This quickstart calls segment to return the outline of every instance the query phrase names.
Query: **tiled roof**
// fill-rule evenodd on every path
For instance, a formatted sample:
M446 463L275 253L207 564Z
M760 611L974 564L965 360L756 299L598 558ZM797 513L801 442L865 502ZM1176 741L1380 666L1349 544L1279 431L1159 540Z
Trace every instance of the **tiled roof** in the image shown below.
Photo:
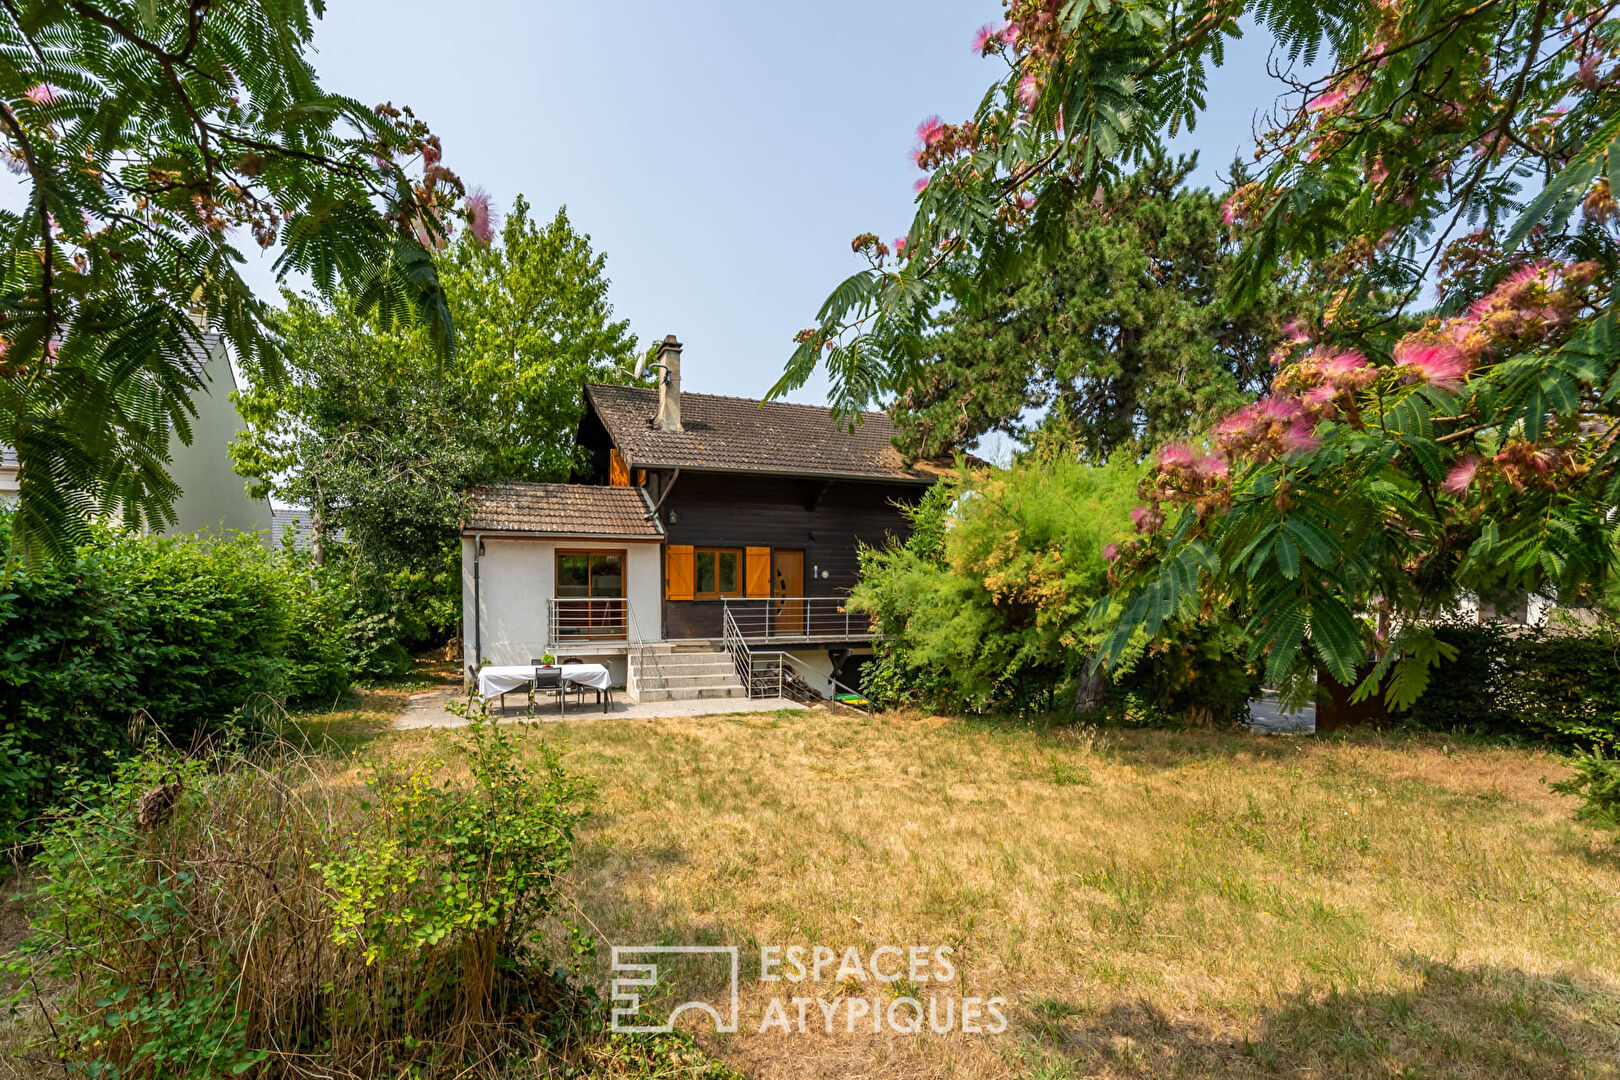
M928 483L951 470L948 464L915 461L909 468L892 444L896 427L883 413L865 412L855 431L840 430L829 408L695 393L681 394L682 432L667 432L655 427L659 393L653 389L589 383L586 394L630 468L670 467Z
M473 505L463 526L463 532L500 532L577 537L600 536L604 537L660 539L664 532L656 519L648 521L649 509L639 488L563 484L507 483L478 488L472 493Z
M313 544L311 510L300 506L271 506L270 538L272 546L279 549L285 537L290 533L295 534L294 545L298 550L308 550ZM345 531L339 528L329 532L332 539L343 539Z

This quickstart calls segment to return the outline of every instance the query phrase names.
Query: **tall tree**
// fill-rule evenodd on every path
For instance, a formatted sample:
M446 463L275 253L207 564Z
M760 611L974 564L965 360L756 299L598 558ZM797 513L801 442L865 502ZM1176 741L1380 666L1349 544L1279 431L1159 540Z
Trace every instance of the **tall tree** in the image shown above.
M989 430L1027 439L1035 426L1057 431L1094 459L1103 460L1119 449L1138 454L1214 421L1264 388L1272 373L1268 356L1284 316L1280 291L1273 285L1259 304L1233 304L1228 294L1235 259L1217 195L1182 186L1196 160L1156 156L1123 182L1072 208L1070 227L1053 253L1040 253L1023 276L976 304L959 306L941 317L941 330L927 339L929 354L903 381L894 411L906 450L927 456L969 446Z
M1234 189L1222 212L1241 228L1247 290L1280 265L1299 268L1322 288L1288 346L1270 395L1216 425L1213 454L1186 445L1165 448L1137 521L1144 537L1113 569L1118 595L1096 615L1117 620L1108 655L1204 603L1236 604L1274 680L1321 669L1370 693L1395 669L1387 694L1410 702L1445 651L1415 614L1469 591L1544 589L1579 597L1614 571L1620 495L1620 212L1620 21L1615 0L1450 0L1418 5L1341 0L1223 0L1191 6L1174 0L1008 0L1008 23L982 31L976 44L1006 67L971 120L921 128L919 207L898 264L869 241L870 268L838 285L800 342L777 389L793 387L824 363L843 409L896 389L926 357L924 330L944 299L972 302L1000 287L1053 236L1071 209L1203 110L1206 74L1246 15L1256 17L1290 59L1318 61L1319 76L1286 83L1271 128L1260 133L1257 176ZM1442 268L1448 279L1438 307L1426 288ZM1372 612L1395 616L1389 640Z
M252 478L255 496L271 496L309 508L315 560L344 585L354 625L370 636L362 664L378 675L404 665L410 648L444 640L459 618L458 548L454 540L468 487L490 477L487 415L422 328L384 330L360 317L357 304L341 293L329 303L288 294L286 309L273 321L285 354L285 377L271 377L251 357L242 364L247 386L238 394L238 406L248 426L231 447L238 471Z
M237 470L252 479L255 497L273 497L310 508L316 544L325 549L340 532L362 560L382 565L410 565L420 553L436 551L458 523L466 489L491 475L486 411L476 402L451 362L436 352L423 329L384 330L360 317L357 303L343 294L325 305L308 296L286 295L287 309L276 317L276 329L284 344L286 378L272 378L251 358L242 364L246 385L238 394L238 407L248 426L231 447Z
M439 242L462 197L461 182L440 163L439 143L409 111L386 104L372 108L322 90L306 57L323 0L227 0L181 4L131 0L7 0L0 7L0 153L27 182L27 205L21 212L0 211L0 440L17 448L21 496L11 538L13 556L67 551L89 515L116 511L133 524L171 523L176 489L166 470L170 430L189 440L190 395L200 390L195 311L267 372L275 371L274 342L266 314L238 274L237 236L246 233L263 248L279 248L276 270L306 272L323 293L349 288L362 311L390 323L422 319L440 346L448 349L453 327L427 245Z
M581 385L586 381L623 382L634 361L637 343L626 320L613 320L603 253L593 251L589 236L575 231L564 207L543 227L530 220L528 202L520 194L503 224L499 244L463 242L453 246L445 270L445 286L460 335L456 369L489 424L493 424L490 469L504 479L541 481L566 479L573 462L573 435L582 412Z
M563 210L543 229L529 220L527 204L520 196L497 237L483 226L466 230L442 255L448 303L458 330L459 348L448 358L435 348L427 328L384 325L345 293L328 301L291 295L273 323L283 342L285 379L250 358L242 364L247 385L237 398L248 427L231 448L238 472L250 479L254 492L311 508L315 542L350 574L357 602L372 613L393 617L407 644L422 644L449 630L460 615L457 532L469 487L488 481L564 479L573 463L583 380L629 382L636 343L624 321L613 321L603 255L593 252L588 236L575 231Z

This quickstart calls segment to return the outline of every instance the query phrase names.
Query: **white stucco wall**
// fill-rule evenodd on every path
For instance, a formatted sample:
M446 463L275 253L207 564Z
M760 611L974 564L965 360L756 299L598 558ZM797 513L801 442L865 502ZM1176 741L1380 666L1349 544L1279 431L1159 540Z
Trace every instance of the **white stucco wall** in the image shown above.
M18 471L16 465L0 465L0 502L14 501L18 493Z
M462 563L464 650L469 664L475 664L479 646L490 664L525 664L546 650L549 601L555 594L555 550L626 550L626 592L633 621L631 639L662 640L661 615L662 567L661 544L644 542L493 538L485 536L485 555L479 560L481 611L474 612L474 538L462 537ZM625 682L623 647L603 646L603 653L591 654L583 647L567 649L569 654L608 663L618 686ZM482 640L475 643L475 625Z
M796 650L787 652L801 676L825 698L832 698L836 689L831 681L834 668L830 652L824 648L819 650ZM870 656L870 649L857 650L857 657Z
M800 675L824 698L831 698L833 691L831 680L833 665L828 650L812 650L792 651L787 654L792 660Z

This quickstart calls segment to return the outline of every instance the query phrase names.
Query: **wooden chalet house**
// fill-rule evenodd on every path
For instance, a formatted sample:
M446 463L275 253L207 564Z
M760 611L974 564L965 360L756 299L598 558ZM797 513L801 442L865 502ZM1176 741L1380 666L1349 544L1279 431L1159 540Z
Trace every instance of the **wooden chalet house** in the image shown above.
M843 601L857 576L857 547L905 535L909 526L898 505L912 503L947 470L936 463L907 464L891 444L895 428L885 415L870 412L856 431L840 431L827 408L680 392L680 345L671 335L661 347L659 389L589 384L577 439L587 461L570 484L509 484L480 489L463 528L465 653L470 663L525 664L547 653L606 663L631 696L641 700L778 695L796 682L826 696L858 682L860 661L872 651L867 618L847 610Z

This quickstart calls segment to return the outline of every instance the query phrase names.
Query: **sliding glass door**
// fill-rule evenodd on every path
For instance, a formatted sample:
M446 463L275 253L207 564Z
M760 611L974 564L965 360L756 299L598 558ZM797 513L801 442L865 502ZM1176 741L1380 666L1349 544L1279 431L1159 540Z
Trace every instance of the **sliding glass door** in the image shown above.
M561 639L594 640L622 640L627 637L628 621L627 602L625 598L625 551L576 551L558 550L556 557L556 638Z

